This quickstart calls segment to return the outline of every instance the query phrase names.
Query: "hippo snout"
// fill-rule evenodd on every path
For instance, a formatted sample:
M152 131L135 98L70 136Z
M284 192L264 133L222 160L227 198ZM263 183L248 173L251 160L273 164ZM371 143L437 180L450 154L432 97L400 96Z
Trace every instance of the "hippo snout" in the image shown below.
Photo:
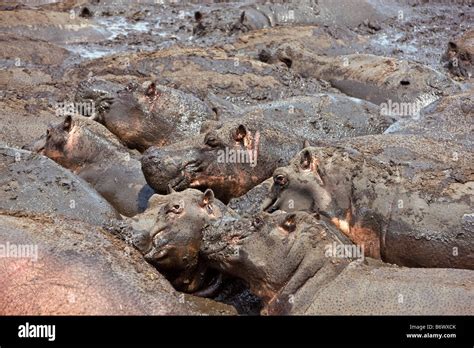
M133 244L141 253L145 254L149 252L152 246L152 239L150 235L147 231L140 230L135 232L132 238L132 242Z
M23 146L22 149L34 152L40 153L44 148L46 144L46 136L44 135L30 143Z
M169 185L178 191L187 187L194 174L193 174L198 168L201 162L196 159L200 156L194 151L185 149L181 151L155 147L151 147L145 151L141 160L142 170L149 185L158 193L167 193Z

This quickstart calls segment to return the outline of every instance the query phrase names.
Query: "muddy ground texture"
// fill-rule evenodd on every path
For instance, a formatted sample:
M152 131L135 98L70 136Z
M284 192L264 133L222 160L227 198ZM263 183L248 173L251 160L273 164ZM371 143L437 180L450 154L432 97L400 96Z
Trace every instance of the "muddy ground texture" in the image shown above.
M242 20L242 12L255 7L255 2L181 2L164 0L156 1L70 0L65 1L31 0L26 2L7 1L0 4L0 145L18 149L44 134L48 125L58 123L63 117L57 113L58 103L72 102L79 83L87 79L100 78L123 84L153 80L162 85L190 93L205 102L218 113L231 113L243 107L295 96L312 95L322 92L342 93L327 81L296 72L291 67L291 62L272 62L274 50L286 43L295 43L316 54L331 57L352 54L370 54L421 63L450 77L465 91L472 90L471 70L453 65L448 49L473 27L474 9L471 1L348 1L303 1L313 10L303 22L297 24L291 15L257 25ZM56 236L67 233L67 225L79 235L84 255L71 255L87 265L86 254L93 254L92 245L99 243L103 249L117 249L109 259L94 261L106 272L127 273L126 267L142 268L137 279L126 279L138 288L130 291L154 293L145 303L140 299L134 307L116 311L113 303L96 308L98 313L124 314L227 314L236 313L233 308L214 301L187 296L184 302L160 274L146 264L138 265L142 261L133 253L119 251L130 247L101 232L93 238L82 233L89 228L35 210L19 217L17 212L2 210L4 225L17 232L15 241L28 240L30 234L53 230ZM68 250L73 253L74 241L68 241L65 251L56 255L49 249L54 261L44 261L46 267L52 267L60 278L67 260ZM244 290L238 306L241 313L258 314L258 301ZM462 58L473 63L473 40L471 35L463 40ZM50 310L52 314L93 313L94 306L80 308L74 305L69 312ZM44 308L52 308L47 302L48 290L44 288L37 291L45 298ZM78 274L76 281L95 278L91 270L90 274ZM42 308L23 308L23 313L40 313ZM12 307L0 307L0 314L16 312ZM40 235L36 242L54 248L51 240L45 242ZM215 299L224 300L233 289L227 289ZM163 309L147 312L146 307L163 305ZM5 196L0 187L0 201L13 198ZM159 279L159 285L149 285L149 279ZM123 295L125 301L136 295L128 293ZM86 296L90 289L74 296ZM0 238L9 234L0 230ZM105 281L117 283L118 278Z

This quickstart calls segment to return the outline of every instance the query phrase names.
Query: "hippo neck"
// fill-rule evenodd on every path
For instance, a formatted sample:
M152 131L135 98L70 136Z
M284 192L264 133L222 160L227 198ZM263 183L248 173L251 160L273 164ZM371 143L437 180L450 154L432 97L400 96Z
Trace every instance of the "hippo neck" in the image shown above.
M330 222L323 218L322 224L326 226L327 237L319 241L313 248L308 251L296 270L291 277L281 289L268 301L266 301L262 314L272 315L293 314L304 313L305 309L311 304L314 294L331 282L356 258L354 257L348 257L339 254L337 250L344 250L346 246L353 250L358 250L342 232L332 226Z
M85 165L93 163L103 163L107 162L112 163L116 163L117 165L124 160L128 160L131 158L130 154L125 150L127 149L122 149L118 146L112 142L98 134L92 131L86 130L87 134L87 138L90 139L88 144L84 144L82 148L81 147L82 160L78 162L85 164Z

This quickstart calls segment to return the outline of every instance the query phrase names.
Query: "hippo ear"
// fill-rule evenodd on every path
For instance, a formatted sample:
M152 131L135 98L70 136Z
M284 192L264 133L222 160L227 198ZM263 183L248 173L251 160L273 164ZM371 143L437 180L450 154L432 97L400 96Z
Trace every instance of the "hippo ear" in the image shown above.
M176 192L173 187L169 184L167 186L167 193L169 194L176 193Z
M148 87L145 93L146 96L152 98L150 97L154 97L156 94L156 85L153 81Z
M305 138L303 145L303 149L304 149L311 146L310 142L306 139Z
M66 116L63 122L63 124L62 126L64 131L69 132L71 128L72 124L72 118L69 114L68 116Z
M245 126L241 124L241 125L238 126L235 133L234 138L237 141L242 141L246 136L248 132Z
M296 214L288 214L285 219L281 225L282 228L288 232L293 232L296 228Z
M207 189L204 193L202 197L201 206L207 206L213 203L214 201L214 193L211 189Z
M301 154L300 161L300 165L303 170L306 170L311 169L312 160L312 156L310 151L306 149Z

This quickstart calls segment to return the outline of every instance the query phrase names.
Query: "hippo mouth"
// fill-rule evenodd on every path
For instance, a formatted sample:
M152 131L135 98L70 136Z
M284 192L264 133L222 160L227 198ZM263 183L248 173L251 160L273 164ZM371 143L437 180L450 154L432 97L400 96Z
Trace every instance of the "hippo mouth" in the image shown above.
M201 249L201 254L208 260L227 263L227 261L235 261L239 259L241 247L250 239L254 231L251 229L244 231L240 231L222 232L214 233L214 227L209 227L204 229L203 238L203 243Z
M169 181L169 186L175 190L179 191L187 188L191 186L197 179L197 173L202 172L205 166L203 166L201 161L194 160L185 163L179 171L177 177Z
M142 250L145 260L155 265L159 265L159 261L165 259L168 252L171 247L165 243L167 242L159 239L161 234L166 231L166 228L162 228L154 235L149 246L147 250Z

